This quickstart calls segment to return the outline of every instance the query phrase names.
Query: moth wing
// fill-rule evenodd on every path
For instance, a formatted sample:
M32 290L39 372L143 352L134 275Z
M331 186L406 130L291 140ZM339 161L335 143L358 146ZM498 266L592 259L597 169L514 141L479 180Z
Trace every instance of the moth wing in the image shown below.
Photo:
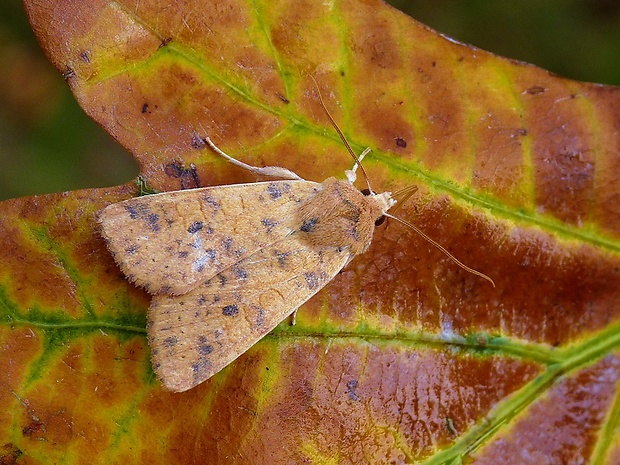
M99 215L101 230L109 249L123 272L128 278L151 293L184 294L196 286L198 282L209 279L226 268L297 229L295 212L301 202L320 189L320 184L308 181L276 181L246 184L228 185L162 193L130 199L106 207Z
M157 376L168 390L184 391L208 379L249 349L283 320L322 288L349 262L350 254L347 249L332 247L317 250L294 234L269 248L261 250L183 296L155 295L149 311L148 336L152 352L152 360Z

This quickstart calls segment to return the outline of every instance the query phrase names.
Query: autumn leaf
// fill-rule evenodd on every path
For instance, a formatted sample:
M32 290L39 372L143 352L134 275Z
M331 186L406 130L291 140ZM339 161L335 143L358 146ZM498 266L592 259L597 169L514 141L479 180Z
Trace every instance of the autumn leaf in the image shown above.
M397 211L467 264L493 277L497 287L459 268L420 236L396 223L378 227L373 245L300 310L294 327L285 322L227 368L195 389L179 394L164 392L153 374L144 330L149 296L129 283L119 271L97 231L94 214L107 205L139 194L135 184L11 200L0 203L0 310L4 323L0 328L0 455L2 463L470 463L615 463L620 455L619 427L620 263L620 91L616 88L576 82L447 39L377 0L310 1L133 2L25 0L31 23L51 61L63 74L84 110L135 155L148 188L166 190L255 181L257 177L225 162L200 142L206 134L232 155L254 165L281 165L317 182L350 168L353 162L320 107L313 75L334 117L357 152L372 148L364 164L376 192L416 185L416 194Z

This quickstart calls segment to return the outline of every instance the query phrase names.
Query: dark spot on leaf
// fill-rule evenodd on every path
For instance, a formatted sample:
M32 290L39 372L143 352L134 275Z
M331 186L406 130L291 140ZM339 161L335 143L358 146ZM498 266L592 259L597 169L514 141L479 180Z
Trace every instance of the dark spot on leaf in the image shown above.
M167 176L175 178L179 178L181 182L181 189L193 188L200 187L200 183L195 165L191 164L189 168L184 167L182 164L177 161L169 164L165 167L164 171Z
M203 229L203 223L199 221L195 221L197 222L194 222L189 226L187 230L189 234L194 234L198 232Z
M143 103L141 110L141 114L142 112L143 114L148 112L149 105L147 104L149 103Z
M406 148L407 146L407 142L403 139L400 137L396 137L395 140L397 146L401 148Z
M74 78L76 75L75 71L70 67L68 65L65 70L62 74L63 79L68 80Z
M318 218L313 218L308 220L307 220L301 225L300 230L300 231L304 232L309 233L315 230L315 227L318 222Z
M226 316L235 316L238 314L239 310L237 306L238 305L232 304L234 305L229 305L224 307L222 313Z
M192 148L196 149L200 149L206 146L207 145L206 141L201 135L196 132L193 132L192 135L191 144Z
M22 429L22 434L25 436L30 437L41 430L45 431L45 424L41 421L37 419L32 419L27 426ZM0 464L11 463L16 463L14 462L5 462L4 459L4 455L0 455L3 459L0 460ZM0 448L0 454L4 453Z
M360 400L360 398L355 391L357 391L356 390L358 386L358 381L356 380L351 380L347 382L347 388L346 393L347 393L350 400L356 401Z
M166 46L173 40L172 37L167 37L160 43L159 48L165 47Z
M90 63L90 58L89 53L87 50L80 52L80 58L83 62L88 63Z
M540 94L545 92L548 90L544 87L536 85L529 88L525 91L527 94L534 95Z
M289 105L290 101L280 93L278 92L276 92L276 94L280 99L283 102Z

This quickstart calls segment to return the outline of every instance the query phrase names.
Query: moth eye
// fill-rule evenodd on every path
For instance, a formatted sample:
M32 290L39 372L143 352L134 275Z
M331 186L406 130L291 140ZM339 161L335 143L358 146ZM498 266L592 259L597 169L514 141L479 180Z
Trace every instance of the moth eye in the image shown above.
M371 193L369 189L367 188L366 188L359 191L365 196L369 196Z
M385 222L386 221L386 217L387 216L383 215L382 216L378 218L375 222L375 226L379 226Z

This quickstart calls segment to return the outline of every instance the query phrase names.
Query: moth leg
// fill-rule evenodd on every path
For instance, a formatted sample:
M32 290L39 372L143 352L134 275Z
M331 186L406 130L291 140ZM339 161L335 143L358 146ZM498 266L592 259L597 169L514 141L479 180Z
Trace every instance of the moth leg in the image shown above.
M281 178L293 180L304 180L295 173L285 168L276 166L256 167L240 161L227 154L217 147L208 136L205 136L203 140L208 144L211 149L221 156L225 158L230 162L247 170L261 175Z
M295 326L296 324L296 315L298 311L298 309L297 307L289 316L289 325L291 326Z
M352 184L356 181L356 171L362 161L367 154L371 152L371 148L369 147L368 147L359 155L357 160L351 170L346 170L345 173L348 181Z

